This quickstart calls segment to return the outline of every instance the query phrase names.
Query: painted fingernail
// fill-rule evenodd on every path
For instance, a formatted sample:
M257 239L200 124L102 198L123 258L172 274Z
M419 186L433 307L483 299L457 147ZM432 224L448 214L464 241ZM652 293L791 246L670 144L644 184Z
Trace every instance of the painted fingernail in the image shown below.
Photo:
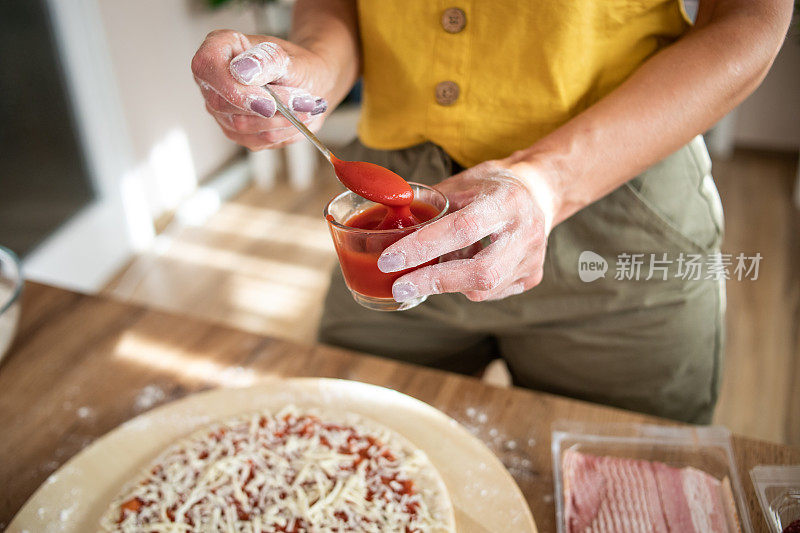
M275 113L276 109L275 104L272 100L265 98L257 98L250 103L250 108L255 112L267 118L271 118Z
M400 282L393 285L392 290L393 298L398 302L404 302L412 299L418 297L418 289L412 282Z
M231 68L234 72L234 76L244 83L248 83L255 79L255 78L261 71L261 64L252 57L242 57L231 64Z
M402 253L396 252L388 253L380 256L377 262L377 265L380 270L385 273L402 270L405 264L405 259Z
M327 101L323 98L316 98L313 110L309 113L312 115L317 115L323 113L328 110L328 106Z
M301 112L309 112L313 110L314 106L314 97L307 95L301 95L291 98L291 107L294 111Z

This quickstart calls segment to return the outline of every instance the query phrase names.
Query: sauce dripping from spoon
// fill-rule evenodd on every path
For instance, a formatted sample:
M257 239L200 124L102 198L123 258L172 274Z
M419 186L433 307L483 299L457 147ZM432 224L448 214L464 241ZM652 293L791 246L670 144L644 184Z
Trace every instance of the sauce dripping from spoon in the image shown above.
M331 154L330 159L339 180L350 190L368 200L387 206L388 211L386 216L376 229L396 229L415 225L421 223L410 209L414 196L413 190L405 179L388 169L372 163L357 161L348 161L342 160Z

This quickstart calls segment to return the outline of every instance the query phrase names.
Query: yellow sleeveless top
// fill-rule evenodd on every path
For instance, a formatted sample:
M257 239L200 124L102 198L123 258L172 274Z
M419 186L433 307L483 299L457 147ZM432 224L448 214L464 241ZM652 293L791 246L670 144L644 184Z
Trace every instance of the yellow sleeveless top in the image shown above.
M461 165L470 166L486 160L504 157L517 149L526 148L614 89L651 55L683 34L690 26L681 0L361 0L357 1L363 54L364 99L358 134L365 145L379 149L397 149L428 141L440 146Z

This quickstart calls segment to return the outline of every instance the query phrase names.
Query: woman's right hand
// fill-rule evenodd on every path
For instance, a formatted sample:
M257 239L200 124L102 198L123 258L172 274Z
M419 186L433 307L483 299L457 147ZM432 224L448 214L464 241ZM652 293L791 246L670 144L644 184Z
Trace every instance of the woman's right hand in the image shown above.
M192 59L191 68L205 100L206 108L218 123L227 137L253 151L282 146L298 140L301 135L288 121L279 115L275 117L276 107L273 98L262 86L271 82L278 97L314 132L321 127L328 108L327 101L336 77L319 56L295 44L273 37L246 35L230 30L218 30L209 34Z

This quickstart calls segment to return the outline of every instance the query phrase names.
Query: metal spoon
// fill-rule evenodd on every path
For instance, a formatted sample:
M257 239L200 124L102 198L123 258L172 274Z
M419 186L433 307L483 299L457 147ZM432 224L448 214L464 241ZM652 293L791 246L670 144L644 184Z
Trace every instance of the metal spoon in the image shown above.
M286 118L324 155L327 160L333 164L331 158L333 154L305 125L302 121L301 121L283 104L275 93L270 85L265 85L264 88L273 96L278 112Z

